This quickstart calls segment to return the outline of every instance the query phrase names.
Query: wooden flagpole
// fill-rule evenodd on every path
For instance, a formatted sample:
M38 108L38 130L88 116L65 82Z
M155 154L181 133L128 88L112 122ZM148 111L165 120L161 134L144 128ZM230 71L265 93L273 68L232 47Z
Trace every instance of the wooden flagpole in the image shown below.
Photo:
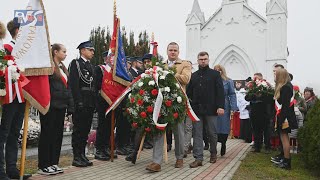
M141 158L140 157L144 142L145 141L146 133L144 133L142 139L140 143L139 149L137 155L137 159Z
M27 142L28 128L29 113L30 105L30 104L27 100L26 103L24 117L24 124L23 131L22 148L21 154L20 167L20 180L23 180L24 173L25 167L26 149Z

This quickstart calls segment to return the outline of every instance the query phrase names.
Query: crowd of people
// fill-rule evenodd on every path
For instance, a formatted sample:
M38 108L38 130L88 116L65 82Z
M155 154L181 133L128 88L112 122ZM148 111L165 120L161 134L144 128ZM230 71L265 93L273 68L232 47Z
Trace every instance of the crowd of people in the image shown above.
M290 142L289 137L296 137L294 130L302 126L307 112L315 103L317 99L312 88L306 88L304 92L304 98L299 96L296 103L292 103L300 89L290 83L293 78L281 64L276 65L274 70L275 90L275 96L247 95L246 87L240 81L235 83L227 76L227 71L221 64L209 68L210 60L208 52L199 52L197 59L199 66L198 70L192 73L192 64L188 61L179 59L179 44L172 42L167 45L167 57L164 62L166 67L175 69L175 77L179 82L189 98L192 108L201 121L193 122L188 118L173 128L173 132L167 132L168 151L172 150L172 133L174 137L174 148L176 160L175 168L183 168L183 160L192 150L195 161L190 164L190 168L201 166L204 159L204 150L210 150L210 163L215 163L217 159L217 142L221 143L220 155L225 156L227 148L226 144L230 131L230 118L234 112L239 112L241 121L241 137L247 143L251 143L254 138L253 152L260 152L264 142L266 152L271 150L270 138L273 130L273 121L282 144L281 152L277 157L272 157L272 161L280 168L291 169L290 156ZM111 62L107 52L103 53L104 64L95 66L90 63L94 56L95 49L90 41L85 41L78 46L80 58L73 60L67 69L63 62L67 56L67 48L61 44L54 44L50 47L55 66L53 75L49 77L51 101L48 113L40 116L41 132L38 149L38 174L48 175L63 173L63 169L59 165L59 160L63 135L63 127L65 116L73 115L73 131L72 136L73 160L72 165L78 167L92 166L93 164L86 156L85 152L88 137L91 127L94 111L98 112L98 123L95 147L96 146L95 159L105 161L110 160L110 137L112 132L111 127L111 114L105 115L106 109L110 106L101 93L102 86L106 72L110 72ZM19 103L16 96L14 102L3 106L0 136L0 179L19 178L19 172L16 166L18 150L18 136L22 125L25 103ZM132 130L128 118L123 115L123 102L116 110L117 127L115 140L117 149L114 155L115 159L118 155L125 155L127 161L136 162L137 154L141 140L141 129ZM146 166L147 171L156 172L161 171L161 165L163 157L164 135L159 135L146 140L143 147L147 149L153 148L152 163ZM127 58L127 69L133 81L151 65L152 54L147 54L142 57L135 57ZM14 45L19 29L19 24L11 20L7 26L13 40L3 46L9 55ZM257 80L263 80L263 74L255 73L253 78ZM26 173L25 178L30 177ZM193 136L193 144L191 140Z

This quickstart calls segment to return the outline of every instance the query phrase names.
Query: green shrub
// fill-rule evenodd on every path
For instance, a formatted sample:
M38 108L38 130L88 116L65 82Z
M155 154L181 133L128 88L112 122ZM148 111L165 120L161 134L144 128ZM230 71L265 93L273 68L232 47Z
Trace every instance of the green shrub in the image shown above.
M307 119L305 122L304 127L299 130L298 137L299 142L302 147L302 157L308 169L316 170L320 170L320 101L317 101L314 107L308 112Z

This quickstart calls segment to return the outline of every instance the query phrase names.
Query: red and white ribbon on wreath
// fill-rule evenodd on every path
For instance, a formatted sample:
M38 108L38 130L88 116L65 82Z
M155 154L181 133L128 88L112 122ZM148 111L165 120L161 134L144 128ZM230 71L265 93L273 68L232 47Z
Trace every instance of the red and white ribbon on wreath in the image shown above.
M164 130L168 123L163 124L159 124L158 121L159 116L161 109L161 108L163 101L163 96L161 91L159 88L155 104L154 105L153 117L153 121L156 126L156 128L163 130ZM152 76L154 80L156 85L159 87L159 83L158 81L159 75L157 71L157 70L161 70L163 69L157 66L154 66L152 70ZM163 71L164 74L162 75L166 77L167 73L168 74L170 73L167 71Z
M13 102L15 95L17 96L18 100L19 104L20 103L24 102L24 97L22 93L22 88L21 84L19 80L19 77L14 83L14 85L13 87L12 72L9 68L10 66L5 69L5 75L6 89L6 93L5 100L4 104L8 104ZM14 87L14 90L13 88Z
M276 116L280 114L281 112L282 106L276 99L275 101L275 106L276 112ZM290 104L289 107L293 106L296 102L295 98L294 100L294 94L293 96L290 100Z

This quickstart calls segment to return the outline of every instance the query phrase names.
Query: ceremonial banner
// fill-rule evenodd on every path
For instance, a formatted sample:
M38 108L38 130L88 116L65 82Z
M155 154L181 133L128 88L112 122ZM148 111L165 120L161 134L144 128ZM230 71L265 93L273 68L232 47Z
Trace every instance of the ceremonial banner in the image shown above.
M14 14L20 24L19 33L12 54L15 58L16 63L20 66L26 68L25 75L28 76L41 75L45 75L52 74L53 70L52 67L53 65L50 51L49 32L48 34L47 24L45 16L45 12L43 8L41 0L30 0L26 10L15 10Z
M110 105L117 99L130 83L131 79L128 72L126 65L126 60L122 42L120 27L120 21L117 17L114 20L114 30L111 41L106 66L100 66L103 71L103 78L101 90L101 95Z
M125 86L127 86L130 84L131 78L128 73L127 65L126 64L126 58L123 46L121 33L120 26L120 19L117 19L117 26L116 45L114 58L113 75L113 79L119 83Z
M25 98L29 101L31 105L38 109L42 114L46 114L49 109L50 103L50 90L48 76L53 73L53 64L52 57L50 51L50 41L48 29L45 12L42 0L30 0L26 9L27 10L16 10L14 13L15 17L17 17L20 25L19 33L12 54L15 58L16 63L20 66L25 68L25 74L30 81L30 83L23 87Z

